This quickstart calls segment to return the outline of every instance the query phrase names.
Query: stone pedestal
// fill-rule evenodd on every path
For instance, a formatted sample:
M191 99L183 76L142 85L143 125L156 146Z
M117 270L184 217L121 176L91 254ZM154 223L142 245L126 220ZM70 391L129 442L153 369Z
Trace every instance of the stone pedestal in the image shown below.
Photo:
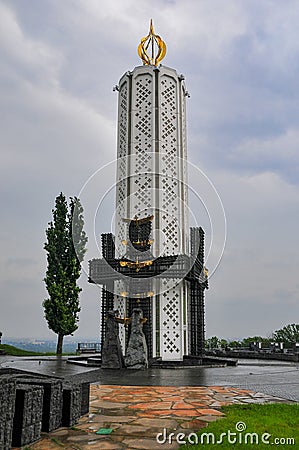
M18 384L16 390L15 412L13 424L12 447L20 447L33 442L39 439L41 434L43 409L43 397L44 391L43 386Z
M120 369L124 367L124 364L122 351L119 336L119 326L116 320L116 311L109 311L106 323L106 328L105 339L102 350L102 362L101 369Z
M52 378L43 378L24 376L17 376L16 378L18 383L29 385L38 385L44 387L43 404L42 429L43 432L49 432L54 430L61 426L62 408L62 381Z

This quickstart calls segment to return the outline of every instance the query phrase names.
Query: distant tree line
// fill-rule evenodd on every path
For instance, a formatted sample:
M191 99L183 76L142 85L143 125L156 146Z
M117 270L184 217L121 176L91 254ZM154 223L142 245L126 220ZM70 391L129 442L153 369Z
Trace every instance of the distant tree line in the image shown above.
M211 337L205 341L205 346L207 349L214 348L223 348L221 349L229 348L236 349L238 348L249 347L251 343L256 342L261 342L263 347L269 347L272 342L283 342L285 348L291 348L295 343L299 343L299 324L289 324L280 329L273 332L271 336L266 338L261 336L248 337L241 340L228 340L219 338L216 336Z

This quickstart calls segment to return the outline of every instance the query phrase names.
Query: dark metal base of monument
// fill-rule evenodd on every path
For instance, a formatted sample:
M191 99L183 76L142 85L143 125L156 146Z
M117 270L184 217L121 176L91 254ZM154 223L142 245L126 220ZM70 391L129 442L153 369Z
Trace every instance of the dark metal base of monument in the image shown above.
M66 381L61 378L55 378L44 375L28 373L24 371L12 369L0 369L0 450L9 450L13 447L21 447L32 443L40 439L42 431L47 432L54 430L62 426L73 426L83 414L89 413L89 396L90 382L74 382L70 380Z
M151 362L150 368L161 369L179 369L195 367L215 367L236 366L239 361L226 358L220 358L199 357L185 356L182 361L163 361L160 359L156 359Z
M148 355L154 355L153 342L153 313L151 285L151 278L186 280L188 286L189 316L188 320L189 340L188 353L197 357L203 354L205 334L204 309L204 292L208 287L208 281L204 266L204 230L200 227L191 227L190 232L190 255L182 254L177 255L163 256L147 261L147 251L139 251L136 258L131 244L130 251L122 258L115 258L115 252L114 237L112 233L102 234L102 252L103 258L89 261L89 282L102 285L101 314L101 342L105 342L105 322L109 311L114 309L114 282L121 279L125 279L127 284L127 291L119 295L126 297L127 309L126 313L129 318L134 308L141 308L144 316L149 320L144 327L144 333L148 349ZM145 230L145 234L140 241L149 243L147 234L150 230ZM135 219L130 224L134 229ZM130 337L130 326L126 337ZM140 225L138 230L140 234Z
M152 359L149 363L149 368L178 369L192 367L201 367L222 366L222 367L227 365L232 366L232 365L236 366L238 362L237 360L233 360L229 358L219 357L209 357L204 355L200 356L185 355L181 361L164 361L160 358Z
M165 369L178 369L192 367L209 367L213 366L217 367L230 366L236 366L238 363L237 359L233 359L228 357L220 356L211 356L204 354L200 356L185 355L182 361L162 361L162 358L149 358L149 369L154 369L158 368ZM99 369L101 368L101 356L99 355L96 357L90 357L80 358L80 360L72 359L68 361L71 364L75 364L82 365L84 360L85 365L89 367L95 367ZM117 373L118 369L113 369Z

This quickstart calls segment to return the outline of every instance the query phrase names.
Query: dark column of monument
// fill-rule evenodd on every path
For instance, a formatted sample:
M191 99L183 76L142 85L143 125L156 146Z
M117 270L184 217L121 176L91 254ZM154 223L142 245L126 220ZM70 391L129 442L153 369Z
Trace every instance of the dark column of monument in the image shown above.
M198 281L192 280L190 283L190 291L191 295L190 306L191 311L190 338L190 351L191 355L196 356L201 356L203 352L205 339L205 333L204 310L204 289Z
M112 311L114 308L114 296L113 292L114 290L113 281L102 286L101 316L101 349L103 349L103 345L105 338L106 331L105 322L107 318L108 311ZM113 261L115 258L115 250L114 235L111 233L105 233L101 235L102 249L102 255L105 260L109 263L109 261Z
M190 343L190 354L196 356L201 356L203 352L205 340L204 301L204 290L208 287L207 282L202 275L200 278L196 277L193 277L190 282L190 331L189 335ZM190 230L190 245L191 255L197 255L197 263L199 263L200 270L202 273L204 266L204 232L202 228L192 227Z
M113 285L112 285L106 284L108 285L103 285L102 290L101 312L101 351L102 351L105 338L106 334L106 330L105 323L107 318L108 312L114 309L114 296L112 292L113 288Z

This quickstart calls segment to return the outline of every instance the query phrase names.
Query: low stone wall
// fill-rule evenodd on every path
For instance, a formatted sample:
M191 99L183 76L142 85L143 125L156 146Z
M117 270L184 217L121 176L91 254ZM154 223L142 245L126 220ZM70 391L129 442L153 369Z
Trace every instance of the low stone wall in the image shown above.
M73 383L64 383L63 390L63 401L62 420L61 425L64 427L68 427L72 426L77 423L81 415L82 391L81 385L77 385Z
M44 390L43 395L42 426L41 431L48 432L58 428L61 424L62 412L62 396L63 388L62 381L55 378L38 377L34 377L25 375L17 375L16 378L17 383L20 383L33 386L34 385L42 386Z
M60 379L43 376L38 376L23 374L18 371L1 374L0 369L0 450L10 450L11 446L18 447L30 444L40 438L41 431L48 432L56 429L62 426L72 426L77 422L81 415L88 413L89 407L89 397L90 383L86 382L80 383L64 381Z
M90 390L90 383L88 382L84 382L82 383L81 384L81 416L86 414L89 412L89 408Z
M17 383L16 389L15 406L15 411L13 423L12 442L12 447L20 447L35 441L39 439L41 434L43 409L43 401L44 391L43 386L19 384Z
M206 351L205 354L211 356L219 356L232 358L243 359L241 358L248 359L274 360L283 361L299 362L299 353L292 353L294 354L286 353L271 353L251 351Z
M10 450L11 446L13 427L13 423L15 408L16 386L16 381L12 378L5 375L3 376L0 375L0 450Z

